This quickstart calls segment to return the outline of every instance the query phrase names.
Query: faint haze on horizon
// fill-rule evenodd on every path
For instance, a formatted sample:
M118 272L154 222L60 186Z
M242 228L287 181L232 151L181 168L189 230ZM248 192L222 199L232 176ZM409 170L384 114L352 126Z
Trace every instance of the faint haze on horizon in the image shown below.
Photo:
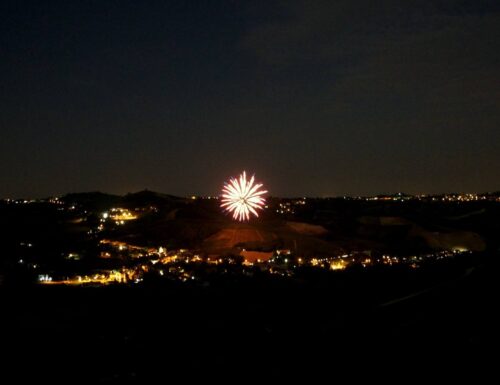
M413 196L425 195L429 196L436 195L436 196L450 194L471 194L494 193L499 193L500 189L490 189L492 190L478 191L447 191L427 193L426 192L416 193L410 193L402 191L384 192L380 192L372 194L335 194L309 195L305 194L299 195L278 195L270 193L265 196L265 198L292 199L296 198L299 199L303 198L310 199L341 198L371 197L380 196L386 196L402 194ZM212 194L197 194L193 193L185 195L172 193L145 188L140 190L120 192L115 192L96 190L74 191L64 192L57 194L51 194L36 196L20 195L22 196L0 196L0 199L43 199L55 197L61 197L73 194L101 194L119 196L123 196L145 192L164 195L168 195L174 197L189 199L193 197L199 198L220 197L220 191Z
M120 195L146 189L179 196L218 195L225 180L245 170L264 183L270 195L279 197L368 196L401 192L412 194L499 191L500 185L500 2L491 0L385 1L320 0L260 1L251 2L143 1L124 0L119 2L7 0L0 2L0 198L40 198L96 190Z

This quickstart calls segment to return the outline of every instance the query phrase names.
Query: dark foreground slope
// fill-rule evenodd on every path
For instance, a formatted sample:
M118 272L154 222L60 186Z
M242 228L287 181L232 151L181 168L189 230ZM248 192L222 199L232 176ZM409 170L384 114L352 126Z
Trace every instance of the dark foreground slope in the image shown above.
M0 292L2 307L2 376L13 375L16 383L27 380L40 382L147 383L188 382L195 379L238 382L249 379L261 381L293 379L302 376L311 381L327 378L329 383L342 376L390 377L403 370L401 382L420 376L429 379L447 379L471 375L476 381L494 370L492 352L497 348L498 263L489 257L479 260L461 260L414 271L392 269L353 271L331 275L306 270L293 281L258 275L250 278L220 278L207 287L152 283L131 287L77 288L51 287L19 289L3 287Z

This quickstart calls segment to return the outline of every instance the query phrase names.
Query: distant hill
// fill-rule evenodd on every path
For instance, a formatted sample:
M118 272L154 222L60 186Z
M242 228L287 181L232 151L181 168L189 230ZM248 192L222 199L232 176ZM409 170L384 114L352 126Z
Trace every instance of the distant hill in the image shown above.
M110 208L111 207L127 207L131 208L149 206L164 206L172 204L184 203L188 201L186 198L178 197L171 195L159 193L147 190L143 190L135 193L130 193L122 196L104 193L96 191L97 192L70 193L62 197L61 200L67 204L71 205L75 204L90 210L102 211Z
M500 231L498 219L500 207L496 202L471 202L466 204L412 201L406 202L378 201L358 201L310 199L304 206L296 207L293 214L280 215L277 209L283 199L268 199L269 209L262 212L261 216L246 223L237 223L221 210L217 200L185 198L146 190L120 196L96 192L69 194L61 198L64 202L81 206L87 210L99 213L112 207L146 208L139 219L114 230L105 236L141 245L163 245L169 248L189 248L202 250L208 253L226 253L239 249L262 251L284 248L305 256L329 255L350 250L369 250L382 253L418 254L434 250L453 249L484 250L489 247L499 247L498 235Z
M121 196L104 193L96 191L97 192L70 193L62 197L61 200L62 201L69 205L77 205L85 208L91 210L95 210L102 211L114 206L119 206L122 200Z
M143 190L135 193L129 193L123 197L123 202L127 205L145 206L146 205L163 205L167 203L184 203L188 201L188 199L167 194L164 194L147 190Z

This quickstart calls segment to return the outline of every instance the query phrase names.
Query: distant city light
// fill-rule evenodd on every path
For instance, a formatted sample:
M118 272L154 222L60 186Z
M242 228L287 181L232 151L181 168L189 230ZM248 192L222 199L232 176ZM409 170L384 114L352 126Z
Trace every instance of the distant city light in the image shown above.
M222 192L221 207L228 212L233 214L233 219L240 221L249 220L251 213L257 217L259 216L257 210L262 210L266 201L263 196L268 191L264 190L261 190L262 184L255 184L255 178L253 175L249 181L247 179L245 170L238 178L231 178L227 184L226 182Z

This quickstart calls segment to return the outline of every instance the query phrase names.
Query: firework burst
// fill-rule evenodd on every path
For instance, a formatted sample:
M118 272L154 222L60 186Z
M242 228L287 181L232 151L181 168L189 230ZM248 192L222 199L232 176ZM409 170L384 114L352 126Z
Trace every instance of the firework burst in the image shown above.
M228 212L232 214L233 219L241 221L249 220L251 215L259 216L257 210L262 210L265 203L265 200L263 196L268 191L261 190L262 184L254 182L256 181L253 175L248 181L247 179L245 170L238 178L231 178L223 187L221 199L221 207Z

